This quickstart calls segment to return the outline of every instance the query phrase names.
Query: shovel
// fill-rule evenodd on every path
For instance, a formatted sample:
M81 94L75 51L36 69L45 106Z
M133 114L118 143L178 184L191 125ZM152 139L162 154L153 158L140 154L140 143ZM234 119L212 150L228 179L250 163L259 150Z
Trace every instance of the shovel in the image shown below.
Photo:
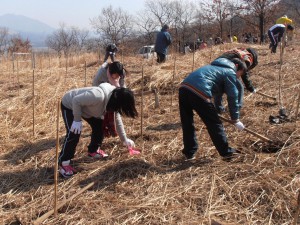
M287 117L286 110L283 106L282 99L282 75L281 75L283 60L284 46L281 42L280 44L280 61L279 78L279 106L280 104L279 114L280 116Z
M283 117L288 117L286 111L286 109L282 107L279 109L279 115Z
M277 98L266 94L259 91L255 91L257 92L255 93L265 97L269 98L275 101L277 100Z
M258 134L258 133L247 128L244 128L243 130L261 139L261 140L269 142L273 142L272 140L260 134ZM234 124L231 120L227 119L224 117L219 115L219 118L226 122L233 124Z

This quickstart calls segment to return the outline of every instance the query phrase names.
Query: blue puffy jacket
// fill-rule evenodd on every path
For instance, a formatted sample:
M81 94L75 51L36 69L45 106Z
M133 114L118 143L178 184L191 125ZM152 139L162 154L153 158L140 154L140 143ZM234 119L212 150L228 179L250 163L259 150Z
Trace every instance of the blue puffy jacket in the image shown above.
M182 82L181 86L189 89L201 97L209 101L215 96L219 96L225 93L227 96L228 105L231 119L235 120L239 119L239 109L238 94L239 96L238 87L238 79L236 75L236 67L234 63L227 59L223 58L218 58L209 65L207 65L196 70L187 76Z
M155 52L161 53L162 54L167 55L167 49L170 44L171 44L172 40L170 33L165 29L162 29L157 35L156 39L155 48Z

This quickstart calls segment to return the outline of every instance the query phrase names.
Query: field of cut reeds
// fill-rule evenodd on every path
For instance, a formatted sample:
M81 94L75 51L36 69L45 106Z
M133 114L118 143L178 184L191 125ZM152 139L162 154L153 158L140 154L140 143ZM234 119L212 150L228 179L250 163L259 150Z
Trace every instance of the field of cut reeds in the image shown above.
M127 70L131 73L127 80L127 85L137 93L144 89L145 94L136 95L136 102L139 115L137 119L122 118L128 137L133 140L142 153L131 157L118 138L105 138L102 148L111 155L108 160L95 161L87 158L87 146L89 142L90 128L85 122L74 160L75 167L79 172L70 179L58 178L57 193L57 205L61 205L57 212L42 219L42 216L54 209L55 196L54 174L57 134L61 145L65 134L65 128L57 105L66 90L91 85L92 79L99 66L96 55L87 54L60 60L53 55L39 54L35 55L35 70L32 69L31 61L25 56L19 56L18 60L2 59L0 66L1 105L0 110L0 181L0 218L1 224L32 224L37 221L43 224L125 224L180 224L184 225L203 224L297 224L300 204L298 197L300 185L300 132L299 128L300 74L300 48L299 41L296 37L285 49L281 64L279 50L275 55L271 55L266 45L226 44L204 49L188 55L171 54L167 62L159 65L153 60L143 60L135 56L124 56L123 61ZM196 116L196 124L199 146L195 161L186 162L182 156L182 137L178 106L178 86L182 79L193 70L210 62L226 50L239 46L255 48L259 55L259 65L253 69L251 79L259 92L277 99L245 91L244 106L241 112L241 120L247 128L271 140L271 142L265 141L246 131L237 131L233 125L224 122L230 145L242 152L241 156L229 162L223 161L215 149L201 120ZM277 123L270 123L270 115L278 119L280 106L287 110L288 118ZM158 96L145 93L154 89L158 90ZM88 185L92 186L79 194L78 193Z

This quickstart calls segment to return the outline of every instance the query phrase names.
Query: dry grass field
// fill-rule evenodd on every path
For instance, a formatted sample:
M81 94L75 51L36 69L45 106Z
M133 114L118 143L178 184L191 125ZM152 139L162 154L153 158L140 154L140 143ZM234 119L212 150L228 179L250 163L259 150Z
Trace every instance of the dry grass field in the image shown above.
M102 148L110 154L110 159L103 161L94 161L87 158L90 129L85 122L74 160L75 167L80 171L70 179L59 178L57 189L58 204L66 201L58 211L56 216L52 215L44 219L41 224L166 224L194 225L199 224L293 224L297 218L298 196L300 185L300 118L296 116L299 105L300 75L300 51L299 40L295 39L285 49L282 66L280 62L280 54L270 55L267 45L226 44L205 49L189 55L172 55L166 63L158 65L152 60L143 60L133 55L124 57L123 62L131 73L127 81L128 86L135 90L149 90L156 88L159 92L159 108L155 108L155 99L153 94L135 97L139 114L138 120L123 118L128 137L134 140L142 154L131 157L126 149L117 138L105 138ZM84 67L97 60L97 56L88 54L69 58L68 68L54 56L36 55L34 72L29 62L15 62L14 68L11 60L3 60L0 64L0 112L0 181L0 218L1 224L31 224L40 217L54 208L54 172L57 132L61 144L65 134L64 125L59 111L59 123L57 123L57 107L61 97L69 89L91 85L92 79L99 65ZM259 53L259 65L253 69L251 79L260 92L278 98L279 92L279 77L281 77L282 103L289 116L287 121L279 124L270 124L269 115L279 116L280 102L258 94L251 94L245 90L244 105L241 114L241 121L250 129L272 140L271 144L245 131L238 132L233 125L224 122L230 145L242 151L242 156L230 162L222 161L211 141L204 125L197 117L196 121L197 133L200 147L194 162L185 162L181 154L182 138L177 97L178 85L184 77L194 69L206 64L226 50L237 46L254 47ZM69 199L93 181L92 187L72 199Z

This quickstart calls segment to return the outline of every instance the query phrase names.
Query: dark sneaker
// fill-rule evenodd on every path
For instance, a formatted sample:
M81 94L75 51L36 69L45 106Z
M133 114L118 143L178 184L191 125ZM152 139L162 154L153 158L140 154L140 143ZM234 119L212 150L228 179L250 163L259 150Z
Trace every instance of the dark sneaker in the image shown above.
M103 150L102 151L99 147L96 152L90 153L88 153L88 156L95 159L103 159L108 157L108 153L107 155Z
M240 156L241 152L238 150L231 148L230 149L229 147L228 152L226 155L222 156L224 161L231 161L233 159L238 158L236 157Z
M186 151L182 150L182 152L186 159L184 160L187 161L191 161L195 159L195 157L196 159L195 154L188 154L184 152Z
M70 164L70 160L66 160L68 161L62 161L61 165L59 167L59 173L65 178L69 178L73 176L76 172L76 171Z

